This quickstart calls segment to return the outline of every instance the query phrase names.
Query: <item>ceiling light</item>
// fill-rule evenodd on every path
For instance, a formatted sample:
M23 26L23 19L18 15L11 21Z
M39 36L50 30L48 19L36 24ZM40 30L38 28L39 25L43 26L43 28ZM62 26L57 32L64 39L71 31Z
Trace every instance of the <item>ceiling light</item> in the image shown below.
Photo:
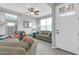
M39 15L39 10L35 10L34 8L29 8L24 10L26 11L25 12L24 11L25 15L35 16Z

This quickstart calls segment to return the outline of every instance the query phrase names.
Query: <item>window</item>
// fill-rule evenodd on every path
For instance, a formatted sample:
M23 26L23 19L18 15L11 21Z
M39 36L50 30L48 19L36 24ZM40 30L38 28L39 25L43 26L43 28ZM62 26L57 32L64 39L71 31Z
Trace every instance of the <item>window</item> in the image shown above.
M10 13L5 13L5 20L8 21L16 21L17 20L17 16L16 15L8 14Z
M52 31L52 18L48 18L44 19L41 19L40 23L41 25L41 31L46 31L44 30L48 31Z
M72 4L68 5L64 7L59 8L59 12L60 16L65 16L75 14L74 5L75 4Z
M7 26L15 26L15 23L11 23L9 22L8 21Z
M52 31L52 18L47 18L47 29L48 31Z
M46 30L46 19L42 19L41 22L41 29L42 31Z

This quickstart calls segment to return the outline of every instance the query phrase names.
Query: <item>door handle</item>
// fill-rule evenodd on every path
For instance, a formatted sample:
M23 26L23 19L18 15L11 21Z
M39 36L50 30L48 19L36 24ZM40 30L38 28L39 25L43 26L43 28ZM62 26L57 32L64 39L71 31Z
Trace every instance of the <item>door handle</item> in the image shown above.
M56 33L59 34L59 30L56 30Z
M79 37L79 32L78 35Z

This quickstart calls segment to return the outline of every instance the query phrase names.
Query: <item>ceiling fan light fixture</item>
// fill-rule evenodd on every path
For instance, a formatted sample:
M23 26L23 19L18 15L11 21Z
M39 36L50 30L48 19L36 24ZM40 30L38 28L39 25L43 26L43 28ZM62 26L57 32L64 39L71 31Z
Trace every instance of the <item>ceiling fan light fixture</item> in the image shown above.
M38 16L40 11L38 10L33 9L35 8L27 8L29 9L25 9L25 14L29 16Z
M30 12L30 14L34 16L35 15L34 12Z

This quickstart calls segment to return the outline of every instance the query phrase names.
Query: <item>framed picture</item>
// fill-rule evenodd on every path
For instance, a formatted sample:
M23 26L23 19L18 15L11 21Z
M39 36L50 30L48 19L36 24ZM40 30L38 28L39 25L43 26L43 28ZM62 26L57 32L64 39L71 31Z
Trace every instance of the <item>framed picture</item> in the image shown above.
M23 27L26 28L32 28L33 23L32 25L32 23L27 21L23 21Z

